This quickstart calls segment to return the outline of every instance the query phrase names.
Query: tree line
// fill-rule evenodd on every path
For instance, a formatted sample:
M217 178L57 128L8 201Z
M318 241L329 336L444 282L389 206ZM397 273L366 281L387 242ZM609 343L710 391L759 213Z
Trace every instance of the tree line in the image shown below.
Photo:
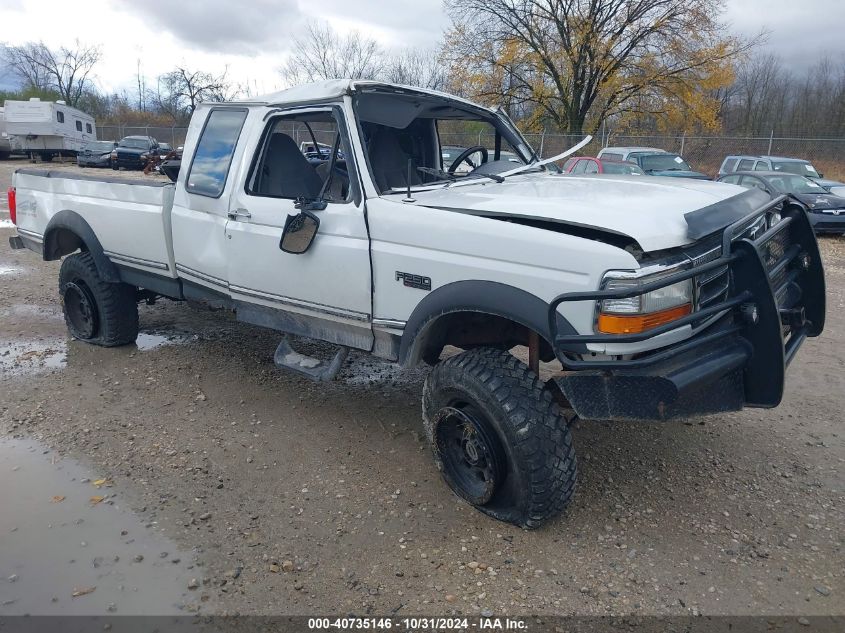
M502 108L527 131L593 133L607 126L617 133L716 133L754 135L779 134L845 136L845 60L821 56L817 64L801 72L788 69L777 55L758 51L767 34L743 38L730 33L720 18L726 0L444 0L450 23L439 44L430 48L386 49L374 40L355 32L340 34L324 23L312 22L294 38L287 59L277 70L283 85L338 78L374 79L446 91ZM225 72L218 74L180 66L148 83L138 62L135 93L101 94L92 80L103 54L98 47L82 44L54 49L41 42L4 48L4 64L22 87L15 95L57 97L94 115L101 123L184 125L198 103L253 95L248 85L235 83Z

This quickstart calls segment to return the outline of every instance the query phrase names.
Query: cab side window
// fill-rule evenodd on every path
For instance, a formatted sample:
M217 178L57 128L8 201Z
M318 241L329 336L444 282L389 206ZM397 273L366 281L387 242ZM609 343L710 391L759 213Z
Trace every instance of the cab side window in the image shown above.
M186 183L186 188L189 193L215 198L220 197L223 192L240 133L248 113L246 109L217 108L210 112L199 138Z
M351 200L349 169L347 162L349 144L334 112L325 111L279 116L269 121L261 145L253 160L253 166L247 182L247 193L256 196L295 199L304 198L312 201L321 198L328 203L345 203Z
M587 174L594 174L599 173L598 165L595 161L589 160L580 161L585 164L584 173Z
M738 165L737 171L747 171L752 169L754 161L750 159L741 159Z
M765 171L769 169L769 168L766 162L761 160L762 161L757 161L754 167L755 172L756 171Z

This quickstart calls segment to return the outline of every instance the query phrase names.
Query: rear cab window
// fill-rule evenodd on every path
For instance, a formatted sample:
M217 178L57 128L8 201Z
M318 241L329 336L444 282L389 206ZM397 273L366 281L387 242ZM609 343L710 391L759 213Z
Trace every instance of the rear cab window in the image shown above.
M219 199L225 188L226 182L239 137L248 113L247 109L216 108L211 110L199 138L186 182L186 189L190 193Z
M622 161L623 159L622 154L605 152L601 154L601 158L606 160L613 161Z

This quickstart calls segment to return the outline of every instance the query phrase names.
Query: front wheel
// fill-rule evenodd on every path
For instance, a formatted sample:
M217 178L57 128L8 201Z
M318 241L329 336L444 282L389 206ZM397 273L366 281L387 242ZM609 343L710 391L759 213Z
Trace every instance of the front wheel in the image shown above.
M125 283L110 283L102 280L90 252L81 252L66 257L62 263L59 276L59 290L66 324L71 334L76 338L90 343L107 347L129 344L136 340L139 326L135 288Z
M434 368L426 380L423 393L423 417L436 462L447 485L459 496L489 516L532 530L558 514L568 505L574 490L577 468L569 425L549 392L530 369L508 352L489 348L481 348L461 353L442 362Z

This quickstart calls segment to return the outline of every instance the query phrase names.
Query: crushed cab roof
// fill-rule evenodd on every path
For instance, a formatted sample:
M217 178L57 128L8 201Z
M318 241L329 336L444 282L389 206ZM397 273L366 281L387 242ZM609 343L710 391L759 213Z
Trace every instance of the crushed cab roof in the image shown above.
M349 79L335 79L305 84L272 93L232 102L238 104L271 105L287 105L301 103L307 103L332 100L357 91L380 90L396 93L416 94L434 96L464 103L473 107L487 109L471 101L443 92L422 88L371 80Z

